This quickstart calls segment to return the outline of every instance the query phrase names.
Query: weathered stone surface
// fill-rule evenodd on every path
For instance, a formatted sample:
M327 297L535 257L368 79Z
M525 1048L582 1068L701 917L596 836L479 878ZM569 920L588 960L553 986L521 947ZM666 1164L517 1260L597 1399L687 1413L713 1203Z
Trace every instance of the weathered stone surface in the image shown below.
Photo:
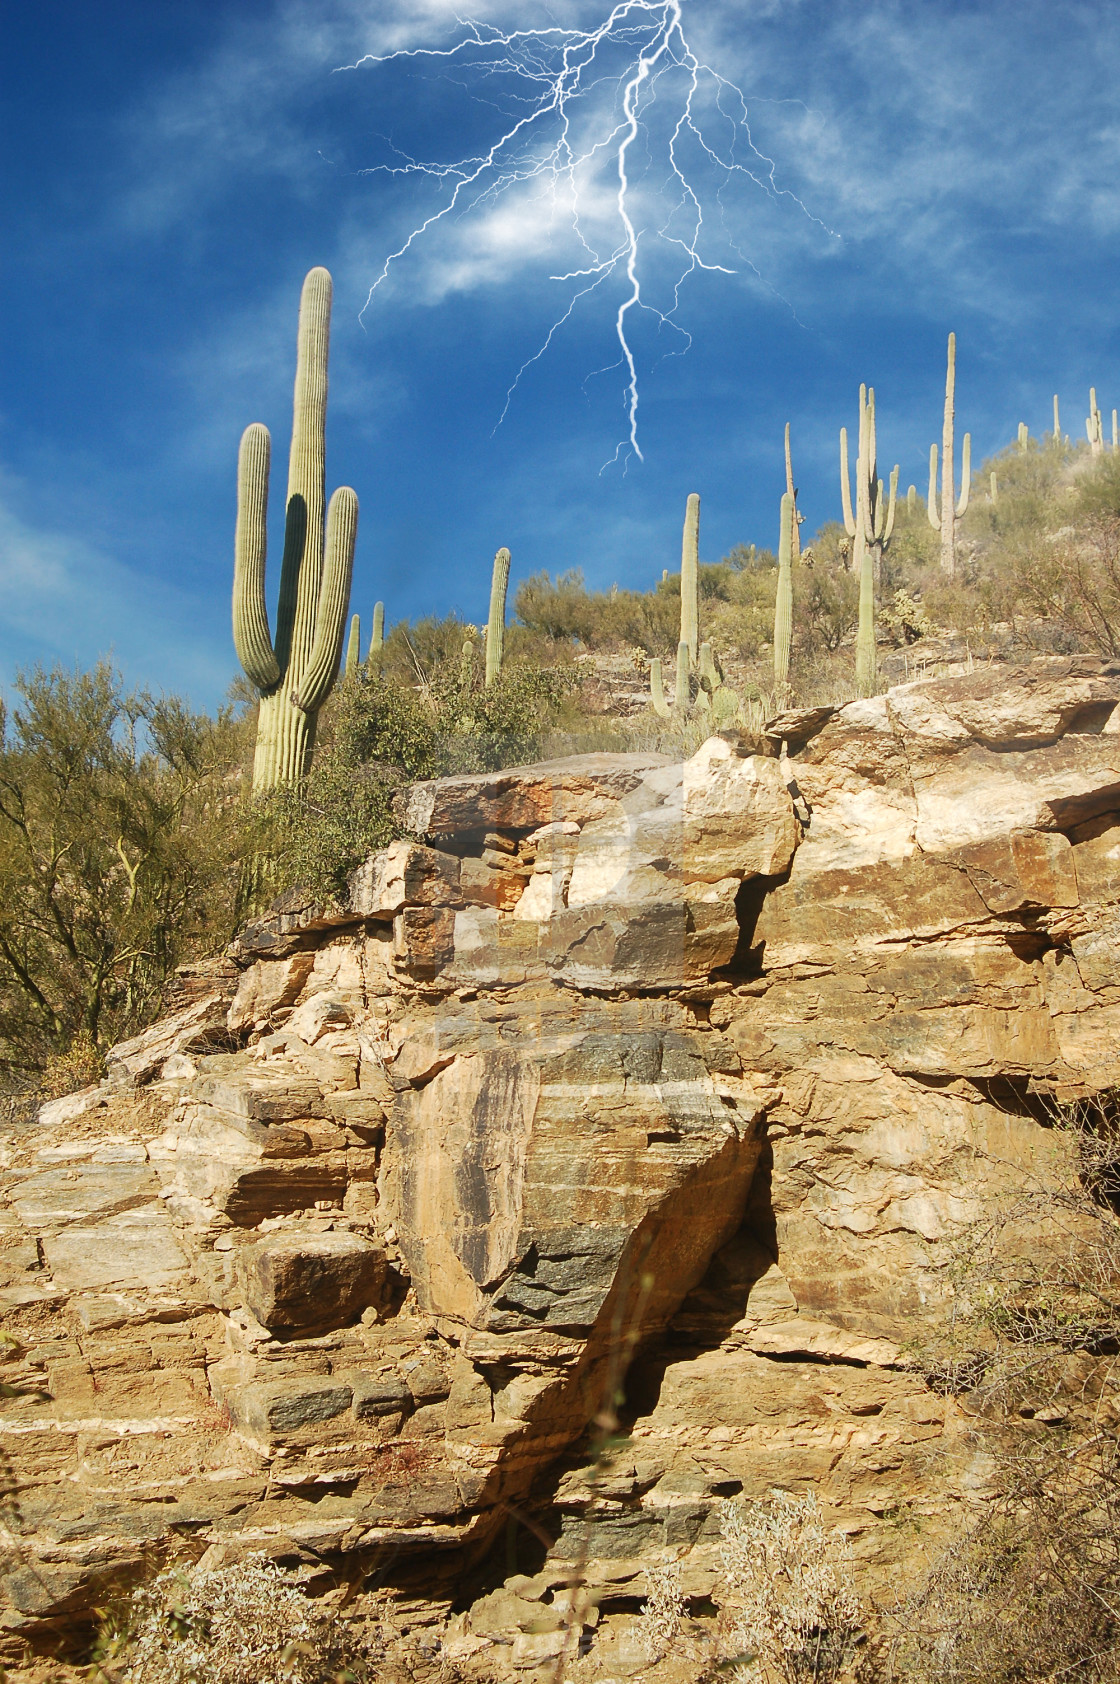
M227 1015L227 1026L231 1032L238 1033L267 1023L276 1009L294 1004L313 966L315 956L312 951L303 951L284 959L257 959L242 973Z
M383 1250L349 1232L318 1233L291 1229L266 1237L241 1252L245 1304L262 1325L272 1330L340 1326L369 1306L387 1308L389 1267Z
M644 754L586 754L554 762L471 777L450 778L412 785L401 802L401 826L414 834L446 837L492 829L532 831L547 823L565 819L582 824L601 815L638 785L642 773L670 763L668 757Z
M826 718L779 721L792 758L747 757L719 738L683 767L656 756L602 757L417 787L411 817L453 852L405 845L368 875L369 900L334 926L297 898L237 946L246 970L236 1055L199 1046L143 1094L121 1085L9 1138L0 1217L0 1304L17 1343L0 1347L3 1449L25 1508L2 1620L8 1634L68 1623L98 1603L107 1572L183 1545L312 1561L323 1582L358 1583L372 1558L422 1618L443 1620L459 1574L505 1558L501 1530L529 1492L554 1544L539 1571L476 1603L443 1652L529 1672L570 1621L562 1600L577 1572L604 1617L578 1615L591 1671L634 1676L645 1665L630 1627L649 1561L668 1551L695 1598L717 1594L719 1505L737 1492L810 1489L851 1542L864 1587L885 1595L966 1524L992 1476L971 1422L908 1367L905 1353L946 1311L944 1263L961 1228L1021 1177L1044 1184L1055 1134L1036 1120L1042 1096L1096 1095L1120 1083L1120 671L1080 658L909 685ZM560 1463L551 1512L537 1505L547 1471L604 1405L633 1347L645 1351L628 1383L628 1435L594 1470Z
M107 1080L114 1087L139 1085L151 1079L171 1055L225 1043L228 1000L222 993L206 996L128 1041L118 1043L110 1052L107 1062Z
M350 909L364 918L391 918L407 906L443 906L460 904L459 872L460 863L457 857L401 839L369 859L351 875L348 887Z

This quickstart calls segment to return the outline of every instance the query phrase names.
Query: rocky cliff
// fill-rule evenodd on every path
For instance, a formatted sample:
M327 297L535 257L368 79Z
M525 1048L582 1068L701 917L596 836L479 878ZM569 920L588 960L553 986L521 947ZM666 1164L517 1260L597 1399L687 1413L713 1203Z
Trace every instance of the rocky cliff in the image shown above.
M1101 1093L1120 1076L1120 666L1071 657L905 685L873 700L774 720L767 753L715 737L683 766L655 756L600 756L412 786L400 813L409 834L355 874L347 909L329 914L291 898L241 934L228 960L194 974L177 1012L114 1053L103 1085L44 1107L37 1127L8 1133L0 1243L6 1557L1 1621L9 1656L71 1642L115 1588L177 1554L219 1561L262 1550L384 1634L430 1628L429 1647L480 1679L546 1662L571 1628L572 1581L591 1587L581 1670L606 1677L637 1671L628 1625L650 1562L679 1559L690 1598L718 1598L718 1507L730 1494L813 1490L873 1589L914 1568L985 1495L989 1467L960 1407L930 1390L905 1352L945 1312L945 1242L1020 1166L1046 1163L1045 1099ZM588 1460L583 1435L595 1421L611 1448Z

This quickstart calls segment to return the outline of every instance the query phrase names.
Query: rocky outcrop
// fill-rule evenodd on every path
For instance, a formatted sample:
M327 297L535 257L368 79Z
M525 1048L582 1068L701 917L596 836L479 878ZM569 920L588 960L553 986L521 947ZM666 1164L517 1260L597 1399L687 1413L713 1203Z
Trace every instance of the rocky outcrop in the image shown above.
M328 1572L445 1610L501 1534L518 1570L444 1632L451 1652L482 1679L547 1658L571 1609L573 1573L596 1593L579 1614L615 1675L646 1562L679 1557L690 1596L718 1594L718 1507L734 1492L813 1488L872 1582L883 1583L950 1532L985 1491L988 1469L956 1403L929 1390L904 1351L944 1310L944 1244L1022 1166L1046 1169L1039 1096L1078 1097L1118 1083L1120 849L1120 666L1073 658L906 685L873 700L775 721L786 755L753 755L718 737L682 766L657 756L599 756L412 787L401 806L410 833L355 874L348 908L327 913L294 895L235 943L236 970L114 1056L111 1079L8 1138L0 1298L11 1335L1 1409L13 1519L2 1622L10 1641L53 1642L118 1583L168 1554L265 1550L317 1583ZM591 1418L609 1419L631 1363L626 1441L591 1473L576 1444Z

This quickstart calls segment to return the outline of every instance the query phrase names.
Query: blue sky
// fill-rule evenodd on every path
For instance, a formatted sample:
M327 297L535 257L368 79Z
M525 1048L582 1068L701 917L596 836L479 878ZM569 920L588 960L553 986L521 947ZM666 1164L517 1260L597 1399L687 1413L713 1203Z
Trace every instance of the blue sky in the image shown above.
M110 651L128 676L215 705L236 670L228 628L237 439L250 420L268 423L280 465L287 459L298 287L311 264L335 275L327 484L352 483L362 504L352 605L365 619L380 596L391 619L453 609L481 621L494 548L509 545L515 578L579 565L592 585L646 585L676 563L686 494L702 493L701 555L713 561L738 541L775 542L787 419L808 531L838 514L837 429L854 425L859 382L877 387L880 462L922 487L929 444L940 432L946 332L958 333L957 428L972 430L975 461L1009 441L1020 419L1043 432L1057 390L1067 433L1081 437L1092 382L1105 415L1120 401L1120 107L1120 7L1034 0L907 5L868 0L683 0L680 22L692 52L725 80L701 76L693 109L710 150L681 130L676 180L666 150L687 94L683 71L660 77L627 160L642 299L665 315L689 255L689 190L704 218L673 318L692 343L650 311L629 313L638 386L638 459L628 447L627 389L614 322L630 286L619 260L525 371L499 426L509 386L586 281L553 280L621 250L616 123L637 36L602 51L570 118L582 246L574 233L570 185L546 167L558 128L538 119L507 176L489 174L404 254L368 299L387 256L449 199L449 177L379 167L482 156L543 88L479 55L385 57L452 47L463 35L448 0L52 0L7 4L0 71L3 333L0 337L0 683L33 661L87 664ZM492 29L596 30L607 3L497 4L477 14ZM649 25L672 9L651 0L628 20ZM282 471L274 488L272 556L278 560Z

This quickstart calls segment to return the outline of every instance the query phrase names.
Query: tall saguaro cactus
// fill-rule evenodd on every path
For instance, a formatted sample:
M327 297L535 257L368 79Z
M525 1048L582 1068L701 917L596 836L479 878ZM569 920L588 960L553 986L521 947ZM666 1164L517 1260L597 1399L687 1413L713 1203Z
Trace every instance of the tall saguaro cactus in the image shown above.
M797 507L797 488L794 483L791 451L790 422L785 425L784 445L787 491L792 500L793 508L791 539L791 554L794 561L799 559L801 550L799 529L803 518Z
M858 543L857 528L862 526L862 543L871 556L875 584L879 581L882 555L889 545L894 530L899 469L897 463L892 471L889 484L889 498L885 495L883 482L877 477L877 451L874 390L861 384L856 472L856 504L853 512L849 481L849 462L847 429L840 430L840 463L843 516L846 533ZM853 571L859 574L860 562L857 550L853 549Z
M699 647L699 608L698 545L700 502L699 494L693 493L688 495L682 539L680 641L688 646L690 665L696 666Z
M1092 454L1097 455L1103 452L1103 433L1101 413L1098 407L1096 389L1091 387L1090 394L1090 412L1086 420L1086 431Z
M937 445L931 446L928 516L931 525L941 536L940 559L942 570L951 578L955 572L955 520L965 513L969 500L971 437L965 432L962 449L961 491L959 500L955 500L954 479L955 361L955 333L949 333L948 341L946 389L943 420L941 497L939 511L936 493Z
M794 503L788 492L783 494L781 501L778 578L777 582L773 647L773 659L775 683L780 693L788 687L792 636L792 532L794 521Z
M327 270L315 267L305 278L300 304L292 438L275 642L271 638L265 601L266 527L271 438L265 426L255 423L246 428L239 451L238 500L233 597L233 638L244 672L261 694L253 778L254 793L299 780L306 774L313 751L317 716L337 677L350 591L358 513L357 497L351 488L338 488L331 498L324 529L327 374L332 283Z
M503 547L498 550L494 558L486 646L485 682L487 688L496 682L500 673L503 659L506 604L511 558L509 550Z
M890 476L889 499L885 494L883 482L878 478L874 390L861 385L857 460L855 478L856 498L853 512L849 483L847 433L841 428L840 449L842 502L846 532L853 538L853 569L859 580L859 613L856 648L856 681L861 696L873 695L877 682L875 625L877 586L881 571L882 554L890 544L894 527L899 469L896 463Z
M383 601L377 601L374 607L372 621L371 638L366 660L367 672L379 674L384 644L384 631L385 611Z

